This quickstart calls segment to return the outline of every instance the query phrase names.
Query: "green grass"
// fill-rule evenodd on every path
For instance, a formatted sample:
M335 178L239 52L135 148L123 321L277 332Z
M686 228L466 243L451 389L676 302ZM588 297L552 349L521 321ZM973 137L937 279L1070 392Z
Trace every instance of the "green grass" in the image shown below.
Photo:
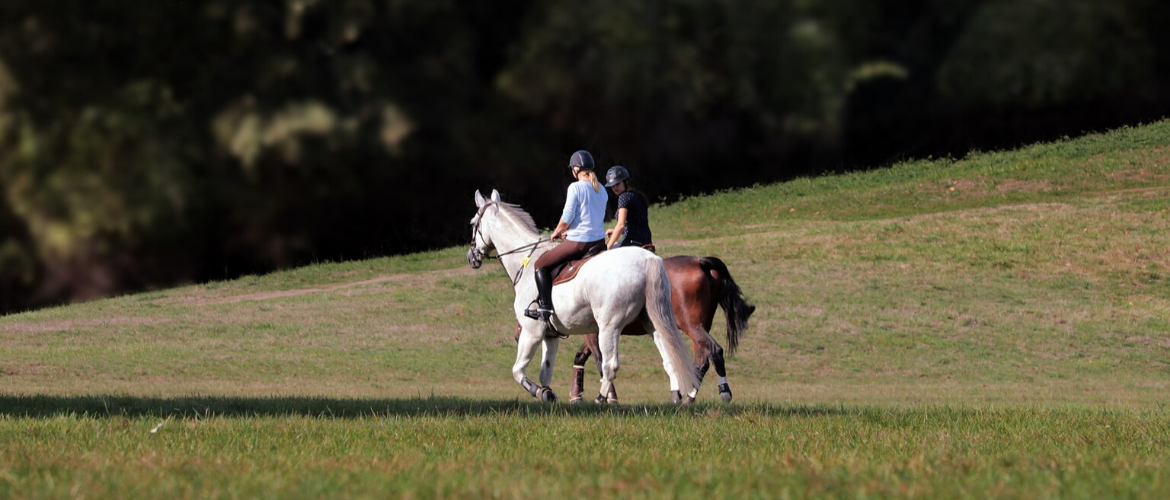
M0 317L0 498L85 497L517 497L587 495L638 497L877 497L1163 498L1167 496L1170 365L1170 121L1010 151L974 154L962 159L912 162L869 172L813 178L692 198L650 212L661 254L719 255L758 309L739 352L727 365L737 402L681 409L659 406L668 389L656 351L647 339L625 339L617 384L624 404L616 408L536 405L510 378L514 354L509 280L497 264L471 271L460 248L368 261L335 263ZM566 397L574 340L563 341L554 386ZM714 399L710 378L699 400Z
M46 496L256 497L565 498L578 495L687 498L752 497L977 498L1011 496L1038 498L1165 497L1170 491L1165 475L1170 432L1164 412L1075 409L999 409L943 407L883 408L840 406L704 405L688 408L648 405L566 407L522 402L453 399L369 400L200 398L36 398L5 399L9 413L28 416L0 420L0 431L23 436L4 445L6 456L18 459L2 470L0 496Z

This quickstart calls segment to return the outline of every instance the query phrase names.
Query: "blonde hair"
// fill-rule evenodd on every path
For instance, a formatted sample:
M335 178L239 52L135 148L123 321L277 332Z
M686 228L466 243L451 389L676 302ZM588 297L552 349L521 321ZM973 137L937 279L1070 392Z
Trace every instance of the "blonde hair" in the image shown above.
M587 174L589 180L593 188L596 193L600 193L601 188L594 170L582 169L577 174L583 173Z

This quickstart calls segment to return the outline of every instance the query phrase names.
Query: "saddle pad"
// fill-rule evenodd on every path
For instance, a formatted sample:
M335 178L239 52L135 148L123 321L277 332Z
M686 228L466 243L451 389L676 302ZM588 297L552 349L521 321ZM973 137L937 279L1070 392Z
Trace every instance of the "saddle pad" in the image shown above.
M555 286L570 281L576 276L583 265L598 254L594 254L579 260L570 261L554 270L553 282L552 285Z

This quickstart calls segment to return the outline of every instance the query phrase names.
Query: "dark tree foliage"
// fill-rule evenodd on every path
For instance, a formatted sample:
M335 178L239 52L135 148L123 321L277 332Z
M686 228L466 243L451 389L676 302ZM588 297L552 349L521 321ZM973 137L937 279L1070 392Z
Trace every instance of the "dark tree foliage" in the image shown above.
M572 150L590 149L603 167L629 166L639 187L656 200L819 173L878 166L897 159L1004 147L1162 117L1168 109L1170 9L1158 0L854 0L747 2L708 0L651 1L255 0L156 1L12 0L0 4L0 312L184 282L219 279L318 261L392 254L465 242L473 190L496 188L533 211L539 224L554 225L568 180L563 166Z

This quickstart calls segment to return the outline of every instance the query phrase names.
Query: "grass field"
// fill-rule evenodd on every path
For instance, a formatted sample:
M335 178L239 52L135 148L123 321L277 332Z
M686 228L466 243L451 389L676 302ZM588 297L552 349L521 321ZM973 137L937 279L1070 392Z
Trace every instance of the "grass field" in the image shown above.
M870 172L813 178L692 198L650 213L661 253L720 256L758 309L728 371L736 403L719 404L709 380L694 408L663 406L669 390L656 351L647 339L625 339L617 384L624 404L616 407L538 406L512 380L511 289L498 264L471 271L460 248L386 259L322 264L278 273L141 294L0 317L0 498L86 497L451 497L620 496L644 498L755 497L1170 498L1170 181L1170 121L1012 151L974 154L962 159L913 162ZM566 396L574 339L563 343L554 388Z

